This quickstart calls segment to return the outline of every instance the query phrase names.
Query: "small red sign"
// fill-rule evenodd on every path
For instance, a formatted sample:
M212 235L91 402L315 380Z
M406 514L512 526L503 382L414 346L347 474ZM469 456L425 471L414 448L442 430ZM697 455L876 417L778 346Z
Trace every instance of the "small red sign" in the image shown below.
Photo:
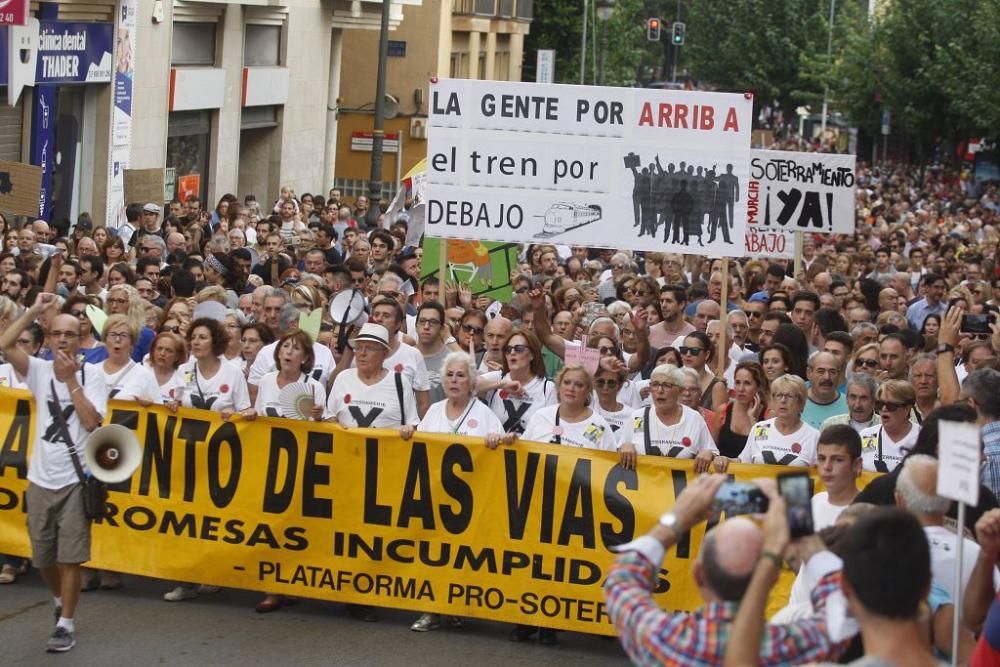
M0 25L22 26L26 25L29 14L29 0L0 0Z

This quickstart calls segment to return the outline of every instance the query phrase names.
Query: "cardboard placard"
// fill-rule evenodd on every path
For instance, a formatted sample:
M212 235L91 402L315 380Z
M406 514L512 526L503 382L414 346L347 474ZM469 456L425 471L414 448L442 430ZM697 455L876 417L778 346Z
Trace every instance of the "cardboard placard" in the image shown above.
M37 166L14 162L0 161L0 211L16 215L37 216L39 211L39 203L42 173L42 169Z
M164 189L164 167L147 169L124 169L124 195L126 203L155 203L159 205L163 205Z

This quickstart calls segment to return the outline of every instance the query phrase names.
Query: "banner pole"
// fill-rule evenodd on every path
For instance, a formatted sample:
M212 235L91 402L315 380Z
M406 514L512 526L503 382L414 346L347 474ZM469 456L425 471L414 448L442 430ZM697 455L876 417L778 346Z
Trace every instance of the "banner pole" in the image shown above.
M958 663L957 659L959 647L959 623L961 615L962 603L962 564L964 539L963 534L965 523L966 506L964 502L958 501L956 548L954 583L954 594L955 598L954 605L955 612L953 616L952 630L951 665L957 667Z
M728 314L727 310L729 286L729 259L723 257L721 302L720 307L720 333L718 350L719 354L718 363L718 370L717 377L722 378L725 372L725 364L728 354L727 339L726 335Z
M802 261L803 231L794 231L794 249L793 278L797 280L801 269Z
M448 239L444 238L439 238L439 261L438 274L440 283L439 288L442 294L446 294L445 290L447 278L447 265L448 243Z

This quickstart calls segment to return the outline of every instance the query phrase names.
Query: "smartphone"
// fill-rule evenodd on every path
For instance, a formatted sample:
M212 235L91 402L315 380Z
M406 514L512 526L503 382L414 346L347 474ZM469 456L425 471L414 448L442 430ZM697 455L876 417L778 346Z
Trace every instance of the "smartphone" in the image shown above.
M961 332L965 333L982 334L991 334L992 332L990 325L996 321L996 316L992 313L984 314L963 314L961 328Z
M780 473L777 477L778 490L786 502L788 523L791 538L795 539L815 533L812 508L813 483L807 472L794 473Z
M728 481L721 486L713 501L713 510L715 514L724 513L729 516L766 513L768 506L768 499L756 485L749 483Z

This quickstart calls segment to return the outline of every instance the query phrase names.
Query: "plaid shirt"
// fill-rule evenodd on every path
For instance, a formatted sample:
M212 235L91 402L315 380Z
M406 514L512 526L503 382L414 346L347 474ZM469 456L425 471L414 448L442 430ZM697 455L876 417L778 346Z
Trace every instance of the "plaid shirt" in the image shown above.
M619 556L611 568L605 584L608 611L623 646L634 664L703 667L722 664L731 628L739 605L734 602L709 603L690 613L668 613L661 609L652 598L657 568L647 557L636 551L628 551ZM849 641L834 643L827 636L824 610L827 597L840 590L840 571L835 571L821 577L812 593L815 615L811 618L784 625L766 625L761 644L759 665L784 665L815 661L836 660Z
M982 435L984 450L984 462L981 473L981 482L986 486L996 495L1000 498L1000 421L988 423L982 427Z

